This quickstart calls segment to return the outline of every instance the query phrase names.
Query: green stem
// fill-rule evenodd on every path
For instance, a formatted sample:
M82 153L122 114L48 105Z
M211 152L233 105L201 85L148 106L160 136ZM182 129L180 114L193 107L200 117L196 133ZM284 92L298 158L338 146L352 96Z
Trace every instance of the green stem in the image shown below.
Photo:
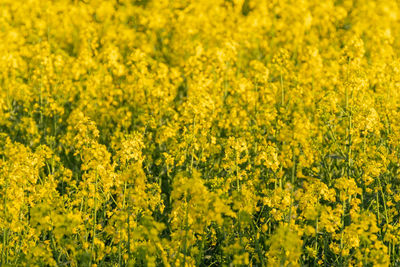
M95 244L96 232L96 228L97 206L97 193L98 179L98 175L96 171L95 181L95 185L94 202L94 206L93 223L93 228L92 249L92 255L91 260L92 258L94 262L96 261L95 252Z
M282 69L281 67L280 74L280 78L281 94L281 105L284 106L284 100L285 94L284 90L283 81Z
M185 229L184 244L184 256L182 266L185 267L186 263L187 246L188 227L188 203L186 202L185 218L185 222L184 225Z
M288 222L290 226L290 223L292 215L292 210L294 194L294 190L295 174L296 160L296 156L293 148L293 162L291 178L291 193L290 200L289 217Z
M1 263L3 264L7 264L8 260L7 244L8 242L8 231L7 224L5 224L4 227L5 227L3 231L3 241L2 256ZM3 205L4 209L4 219L7 223L7 195L8 183L8 179L6 178L5 190L4 195Z
M380 191L382 196L384 209L385 213L386 224L388 224L389 223L388 214L387 210L385 197L381 183L380 178L378 175L378 180L377 178L379 185ZM379 200L377 197L377 201Z

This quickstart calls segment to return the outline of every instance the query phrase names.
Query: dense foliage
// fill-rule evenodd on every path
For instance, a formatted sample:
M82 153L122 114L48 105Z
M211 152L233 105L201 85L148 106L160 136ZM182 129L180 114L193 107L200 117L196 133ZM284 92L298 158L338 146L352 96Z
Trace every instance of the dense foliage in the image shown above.
M0 0L0 265L5 266L315 266L400 266L400 4L394 0L281 0L114 0Z

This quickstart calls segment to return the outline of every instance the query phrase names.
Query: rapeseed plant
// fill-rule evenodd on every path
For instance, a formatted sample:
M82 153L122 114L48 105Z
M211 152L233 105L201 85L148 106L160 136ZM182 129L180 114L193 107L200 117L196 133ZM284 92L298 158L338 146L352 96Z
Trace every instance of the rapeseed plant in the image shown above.
M399 216L400 200L400 113L400 59L400 7L398 1L352 0L303 1L283 0L178 0L42 0L0 0L0 266L387 266L398 266L400 262Z

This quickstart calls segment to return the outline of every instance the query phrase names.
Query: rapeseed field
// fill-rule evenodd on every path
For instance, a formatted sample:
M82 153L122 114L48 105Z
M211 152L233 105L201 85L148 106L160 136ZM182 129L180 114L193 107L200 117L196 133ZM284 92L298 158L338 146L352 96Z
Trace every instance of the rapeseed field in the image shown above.
M400 266L400 1L391 0L101 0L0 0L0 266Z

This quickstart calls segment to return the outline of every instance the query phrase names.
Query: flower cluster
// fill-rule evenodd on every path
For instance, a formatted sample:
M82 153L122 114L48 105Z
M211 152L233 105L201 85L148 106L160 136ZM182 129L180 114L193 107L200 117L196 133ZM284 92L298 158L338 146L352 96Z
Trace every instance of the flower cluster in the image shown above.
M50 0L0 0L0 266L383 266L398 266L400 262L400 6L396 0L300 0Z

